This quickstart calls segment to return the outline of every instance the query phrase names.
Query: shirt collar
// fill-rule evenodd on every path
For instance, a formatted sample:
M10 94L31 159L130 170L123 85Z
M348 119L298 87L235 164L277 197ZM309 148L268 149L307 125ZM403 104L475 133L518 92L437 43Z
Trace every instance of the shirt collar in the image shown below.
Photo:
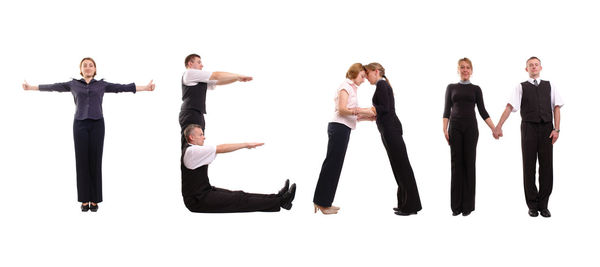
M462 84L471 84L470 80L464 81L461 80L457 83Z
M356 89L358 86L350 79L346 78L346 83L347 83L352 87Z
M541 80L541 79L539 76L537 79L529 78L528 81L529 82L532 84L534 84L534 80L537 80L538 85L540 84Z

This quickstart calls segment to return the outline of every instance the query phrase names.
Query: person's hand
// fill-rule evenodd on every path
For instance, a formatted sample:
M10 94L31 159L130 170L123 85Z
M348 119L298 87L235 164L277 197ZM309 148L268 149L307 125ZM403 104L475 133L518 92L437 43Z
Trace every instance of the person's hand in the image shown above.
M146 86L145 90L148 91L154 91L155 87L155 83L154 85L153 80L151 80Z
M372 110L374 109L368 108L364 108L363 111L365 114L366 115L369 117L375 117L376 115L374 111Z
M370 108L371 110L375 117L377 114L377 112L375 108L373 107Z
M496 129L495 127L492 131L493 138L497 140L499 139L499 137L496 131Z
M444 130L444 136L448 144L449 145L450 145L449 140L449 134L447 130Z
M251 81L254 79L250 76L246 76L240 75L240 77L238 77L238 81L242 82L246 82Z
M552 131L549 137L550 138L552 139L552 144L554 144L557 140L559 136L559 132L555 131L557 130L552 130Z
M246 148L250 149L255 148L259 146L261 146L265 144L263 143L247 143L246 146Z
M24 83L22 85L23 89L26 90L34 90L33 86L29 85L24 79Z
M495 134L495 138L498 139L501 137L503 137L503 133L501 127L496 126L495 131L494 129Z

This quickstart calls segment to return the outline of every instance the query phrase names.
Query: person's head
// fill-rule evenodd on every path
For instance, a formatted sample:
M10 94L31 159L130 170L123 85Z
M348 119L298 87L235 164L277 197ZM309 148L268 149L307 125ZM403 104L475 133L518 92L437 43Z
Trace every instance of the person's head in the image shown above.
M530 78L538 78L542 69L541 63L540 59L534 56L531 56L526 62L526 69L525 69L528 73Z
M351 80L358 86L359 86L363 83L366 76L366 72L364 66L360 63L354 63L348 70L346 74L346 78Z
M184 133L183 133L186 139L189 144L202 146L204 143L205 138L202 130L200 125L194 124L190 124L184 129Z
M469 80L473 70L472 64L471 60L465 57L458 60L458 72L462 81L467 81Z
M189 54L185 59L185 65L187 69L195 69L202 70L203 66L200 55L195 54Z
M91 78L95 77L96 73L96 64L94 60L90 57L86 57L81 60L80 65L80 75L85 78Z
M381 64L374 62L364 66L365 67L368 81L373 85L377 83L377 81L383 77L384 78L389 81L385 75L385 70L382 66Z

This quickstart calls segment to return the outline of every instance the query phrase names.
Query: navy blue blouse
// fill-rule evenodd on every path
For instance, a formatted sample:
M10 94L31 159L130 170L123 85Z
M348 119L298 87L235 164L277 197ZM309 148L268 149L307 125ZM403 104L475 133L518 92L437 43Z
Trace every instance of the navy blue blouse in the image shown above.
M99 80L92 79L89 84L83 79L78 80L74 79L72 81L61 83L39 85L39 91L72 92L76 106L75 120L94 119L103 119L102 105L104 92L114 93L125 92L136 92L136 87L134 83L128 84L117 84L105 82L104 80Z

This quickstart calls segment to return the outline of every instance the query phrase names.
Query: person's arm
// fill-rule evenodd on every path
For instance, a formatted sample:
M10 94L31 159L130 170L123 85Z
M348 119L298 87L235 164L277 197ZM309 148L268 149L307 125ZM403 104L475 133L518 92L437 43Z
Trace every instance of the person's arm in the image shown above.
M345 90L343 89L338 91L338 97L337 110L338 112L341 116L356 115L356 109L349 109L347 108L349 93Z
M253 79L251 76L247 76L238 74L225 72L221 72L217 71L218 72L213 72L210 76L209 80L214 80L216 81L216 85L224 85L232 83L237 81L244 82L250 81Z
M264 143L237 143L235 144L225 144L217 145L216 149L216 153L226 153L235 151L241 149L246 148L251 149L260 146L264 145Z
M557 140L559 136L560 124L560 109L561 107L557 105L557 106L554 107L554 129L551 133L549 137L550 138L552 138L552 144L554 144Z
M448 144L450 145L449 140L449 136L448 129L449 119L447 118L443 118L443 130L445 138L446 139Z
M495 134L498 138L503 136L502 129L502 127L504 123L512 112L513 108L511 104L507 104L507 105L498 123L495 128Z
M451 98L451 85L450 83L447 87L445 95L445 103L443 117L443 131L445 138L449 145L449 135L448 130L449 118L451 114L452 101Z
M375 114L380 114L382 115L390 111L390 106L388 96L388 91L389 91L393 90L389 86L386 81L381 81L377 82L376 87L373 98L373 108L372 108Z
M499 136L496 133L494 124L487 111L485 108L484 102L482 94L481 88L477 86L476 91L476 102L479 113L482 118L486 123L490 129L494 138L499 140Z
M47 91L66 92L70 92L70 86L69 82L59 83L50 84L34 85L29 85L25 80L22 86L24 90L32 90Z

